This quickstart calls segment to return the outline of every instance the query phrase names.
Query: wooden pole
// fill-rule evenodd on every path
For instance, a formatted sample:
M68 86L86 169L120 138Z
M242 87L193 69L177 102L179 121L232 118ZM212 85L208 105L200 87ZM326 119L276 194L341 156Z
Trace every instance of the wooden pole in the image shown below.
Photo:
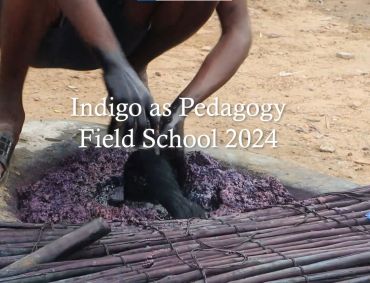
M84 247L92 243L106 235L111 231L109 224L105 222L102 218L98 218L66 235L36 251L28 255L8 266L0 270L0 278L12 276L27 272L35 266L39 264L51 262L59 257L64 256Z

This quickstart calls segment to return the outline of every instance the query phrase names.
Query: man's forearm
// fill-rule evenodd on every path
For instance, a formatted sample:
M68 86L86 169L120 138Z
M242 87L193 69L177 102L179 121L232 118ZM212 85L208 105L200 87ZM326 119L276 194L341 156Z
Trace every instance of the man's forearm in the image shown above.
M194 99L195 105L203 101L224 85L236 72L247 56L251 45L251 39L250 32L247 34L236 31L231 31L222 35L218 43L205 60L200 69L192 81L178 97L188 97Z

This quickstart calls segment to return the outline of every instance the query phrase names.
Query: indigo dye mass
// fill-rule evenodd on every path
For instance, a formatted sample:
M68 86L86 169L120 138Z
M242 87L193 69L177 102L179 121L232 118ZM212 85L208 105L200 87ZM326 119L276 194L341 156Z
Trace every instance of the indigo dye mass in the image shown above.
M89 148L65 160L57 167L52 169L41 179L33 184L18 188L19 206L20 217L22 221L36 223L82 223L97 217L102 217L109 220L132 224L147 220L170 219L167 211L159 205L142 202L134 202L126 200L121 207L111 206L108 200L109 191L122 184L123 169L130 153L120 149ZM215 159L201 152L191 152L186 154L186 164L187 176L183 191L185 196L190 200L198 204L211 214L216 216L244 212L277 204L286 204L294 202L293 198L280 182L273 177L259 176L233 168L224 165Z

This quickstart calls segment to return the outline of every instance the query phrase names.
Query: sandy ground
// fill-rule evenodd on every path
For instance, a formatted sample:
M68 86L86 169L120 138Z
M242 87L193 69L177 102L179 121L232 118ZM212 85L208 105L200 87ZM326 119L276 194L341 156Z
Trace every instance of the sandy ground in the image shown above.
M220 142L226 142L225 130L229 128L244 129L260 128L266 131L276 129L278 133L279 146L275 149L268 147L254 151L284 159L298 162L307 167L330 175L342 177L361 184L370 184L370 0L333 0L311 1L306 0L288 1L249 0L254 33L254 44L249 57L243 65L238 73L226 86L216 94L223 102L236 103L287 103L287 108L282 120L277 123L263 123L254 118L242 123L235 123L229 118L206 118L190 117L187 122L187 133L198 134L209 133L210 128L218 128L220 133ZM32 70L29 74L25 89L24 102L28 120L49 119L71 119L71 97L78 97L85 102L95 103L106 95L99 71L85 72L76 72L64 70ZM205 27L190 40L162 56L152 63L149 70L150 86L155 99L161 103L171 101L187 84L219 36L219 24L215 15ZM336 52L350 52L356 57L347 60L336 57ZM92 121L106 123L106 119L88 118ZM321 152L320 147L329 149L334 152Z

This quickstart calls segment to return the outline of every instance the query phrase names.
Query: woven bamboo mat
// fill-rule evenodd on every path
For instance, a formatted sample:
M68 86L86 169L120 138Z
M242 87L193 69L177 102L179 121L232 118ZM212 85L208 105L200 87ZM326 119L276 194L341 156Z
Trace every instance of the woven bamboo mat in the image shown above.
M294 205L278 206L236 215L204 220L194 219L151 222L130 226L125 226L118 223L111 223L112 231L109 235L80 251L52 263L38 265L27 273L5 278L0 278L0 282L49 282L53 281L70 282L205 282L213 283L238 282L370 282L370 187L365 187L344 193L336 193L326 194ZM53 225L0 223L0 269L79 227L78 225Z

